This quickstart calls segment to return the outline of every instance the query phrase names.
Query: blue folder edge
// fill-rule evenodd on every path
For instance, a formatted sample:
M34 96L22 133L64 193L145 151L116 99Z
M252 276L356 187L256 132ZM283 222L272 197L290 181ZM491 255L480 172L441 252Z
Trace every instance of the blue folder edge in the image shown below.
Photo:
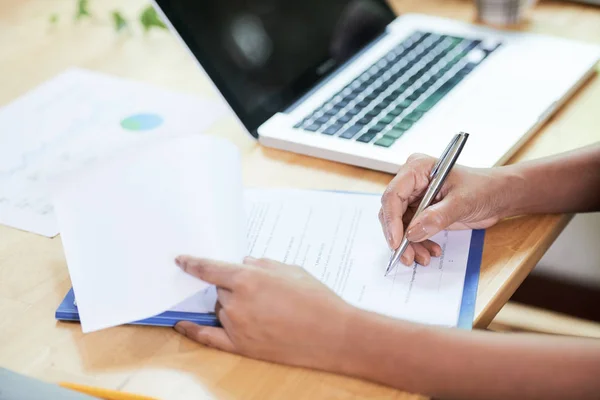
M471 330L475 311L475 305L477 294L485 231L483 230L473 230L471 240L464 285L461 306L458 319L457 328ZM131 323L135 325L146 325L170 327L174 326L178 322L183 320L193 322L201 325L216 326L220 326L219 322L213 313L206 314L170 311L167 311L156 316ZM68 292L59 306L55 313L55 319L62 321L80 321L72 287Z

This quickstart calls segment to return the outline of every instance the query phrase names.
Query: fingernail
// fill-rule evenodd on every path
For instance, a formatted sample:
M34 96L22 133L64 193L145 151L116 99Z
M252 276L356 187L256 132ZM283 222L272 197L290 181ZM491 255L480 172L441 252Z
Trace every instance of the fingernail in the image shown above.
M407 239L412 242L418 242L422 240L426 237L428 233L423 224L419 222L413 226L408 229L407 234Z
M405 266L409 266L412 264L409 261L408 257L404 255L401 257L401 261Z
M185 330L181 325L177 324L174 327L175 330L182 335L186 336L186 332Z
M185 257L181 256L177 256L179 257L176 257L175 262L177 266L184 270L186 269L186 261Z
M392 249L394 248L394 233L393 235L394 229L393 224L389 224L387 227L387 238L389 247Z

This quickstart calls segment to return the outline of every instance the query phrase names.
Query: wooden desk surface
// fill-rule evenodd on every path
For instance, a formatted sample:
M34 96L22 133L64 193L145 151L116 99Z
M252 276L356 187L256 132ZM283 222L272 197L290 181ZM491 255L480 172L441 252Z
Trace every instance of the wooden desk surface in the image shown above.
M314 398L336 399L378 397L401 399L418 398L391 389L353 379L250 360L204 348L182 338L170 329L126 326L83 336L77 324L57 323L54 319L55 309L70 286L60 239L49 239L0 226L0 366L49 381L70 381L126 390L170 399L201 398L245 399ZM0 0L0 106L73 65L149 82L172 89L196 93L207 93L209 87L186 52L165 32L153 32L146 36L137 30L132 36L117 36L109 25L108 12L117 8L131 15L141 8L145 0L118 1L114 0L91 1L91 5L97 16L96 22L72 23L73 0ZM486 327L567 223L569 216L538 216L505 221L487 232L477 304L475 326ZM228 137L240 147L244 155L244 177L247 184L258 186L294 185L299 187L373 191L382 191L391 177L385 174L260 147L228 117L216 125L210 132ZM582 146L600 140L600 81L594 77L512 160L520 161ZM565 3L541 3L530 21L522 29L572 38L600 42L600 9ZM397 11L426 13L471 21L474 14L472 3L452 0L394 2ZM56 12L61 16L58 26L49 27L49 16Z

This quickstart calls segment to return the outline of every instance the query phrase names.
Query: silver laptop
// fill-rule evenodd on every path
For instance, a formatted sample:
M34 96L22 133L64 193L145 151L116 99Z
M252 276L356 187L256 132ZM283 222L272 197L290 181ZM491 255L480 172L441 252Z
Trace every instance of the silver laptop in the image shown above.
M519 147L593 71L600 57L600 48L593 45L537 35L496 31L459 22L421 15L396 15L384 0L297 1L277 0L155 0L157 8L167 20L172 30L180 37L246 129L264 145L377 170L394 173L411 153L420 152L438 156L456 132L465 131L471 134L469 144L462 153L460 163L476 167L485 167L504 163Z

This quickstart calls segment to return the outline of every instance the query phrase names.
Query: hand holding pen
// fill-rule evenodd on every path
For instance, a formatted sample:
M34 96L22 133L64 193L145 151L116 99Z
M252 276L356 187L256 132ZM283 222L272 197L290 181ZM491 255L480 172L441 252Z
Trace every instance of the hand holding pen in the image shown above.
M406 265L410 265L415 259L419 264L428 265L431 256L439 256L442 252L438 245L428 240L434 234L456 222L459 228L471 228L461 223L461 219L470 219L461 213L460 196L469 192L459 190L453 191L447 190L453 187L460 188L462 183L459 178L463 177L464 183L476 191L477 177L473 170L462 167L449 178L451 172L468 137L467 133L460 133L454 137L438 160L422 155L412 155L392 181L382 199L382 208L380 212L380 219L390 247L394 250L388 269L388 273L399 260ZM479 217L474 215L473 226L479 227ZM432 205L435 200L441 200L437 203Z

